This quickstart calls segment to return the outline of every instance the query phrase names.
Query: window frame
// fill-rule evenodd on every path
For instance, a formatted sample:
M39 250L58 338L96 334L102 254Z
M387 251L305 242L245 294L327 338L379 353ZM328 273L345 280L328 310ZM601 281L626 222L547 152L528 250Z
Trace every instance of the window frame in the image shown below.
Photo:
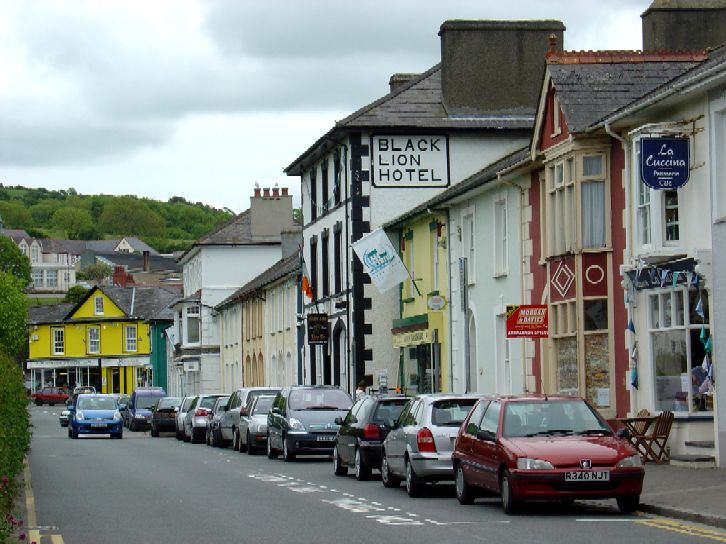
M462 210L461 227L462 225L462 255L467 258L467 281L468 285L474 285L476 282L476 222L475 211L472 206Z
M124 351L130 353L134 353L138 352L138 329L137 325L130 325L126 324L128 325L124 325ZM133 334L131 337L128 333L133 330Z
M100 326L89 326L87 329L86 339L87 345L87 354L96 354L101 353L101 330ZM91 337L94 330L97 334L95 340ZM94 344L97 346L93 349Z
M104 315L105 307L105 303L103 295L95 295L94 298L94 315Z
M53 355L65 355L65 329L62 327L51 327L51 343L52 351Z

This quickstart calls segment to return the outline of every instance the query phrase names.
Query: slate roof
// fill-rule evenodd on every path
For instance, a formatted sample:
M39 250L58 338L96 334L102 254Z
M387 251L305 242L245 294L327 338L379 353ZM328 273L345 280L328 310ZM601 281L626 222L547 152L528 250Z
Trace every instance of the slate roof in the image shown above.
M129 317L145 319L151 318L166 307L176 298L175 294L162 288L154 287L132 287L102 286L98 288L105 294Z
M534 111L520 115L492 115L450 116L446 111L443 103L441 77L441 63L375 101L359 109L347 117L337 122L334 127L320 138L284 170L288 175L299 175L303 160L312 154L328 141L347 131L378 128L385 129L480 130L530 130L534 123Z
M73 255L81 255L86 249L87 242L82 240L69 240L47 239L40 239L39 242L41 245L43 253L57 254L61 254L65 253Z
M494 162L477 172L427 201L386 223L383 227L391 227L399 224L406 220L422 213L428 209L434 208L471 190L479 187L497 179L498 174L518 164L523 163L531 159L529 145L516 151Z
M705 57L702 52L691 56L690 60L674 60L688 57L688 55L665 55L657 53L625 52L564 52L547 59L547 68L554 86L570 132L575 133L581 132L613 112L629 104L698 65Z
M28 313L27 324L34 324L61 323L76 305L72 303L58 303L60 304L38 305L28 306Z
M10 238L17 243L21 240L24 239L28 240L32 240L32 238L25 230L21 229L7 229L3 228L0 232L1 234Z
M131 271L139 271L143 270L144 258L142 254L134 253L112 252L97 252L95 256L104 260L126 268ZM155 255L149 255L149 264L151 272L182 272L182 267L175 259L157 254Z
M298 272L300 269L300 255L298 251L279 261L250 281L221 302L215 308L221 309L250 294L274 282L279 279Z
M159 255L158 251L153 248L138 238L131 236L125 236L115 240L94 240L86 241L86 248L93 251L102 252L113 252L117 245L124 239L130 244L134 251L142 253L147 250L152 255Z

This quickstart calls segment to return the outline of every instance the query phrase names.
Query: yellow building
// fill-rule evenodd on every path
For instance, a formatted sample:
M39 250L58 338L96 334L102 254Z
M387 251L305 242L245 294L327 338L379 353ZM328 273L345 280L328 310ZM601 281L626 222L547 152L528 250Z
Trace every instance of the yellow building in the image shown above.
M147 320L152 319L176 297L162 288L140 287L103 287L92 288L80 303L31 307L28 320L29 354L26 368L30 371L33 390L45 385L74 387L81 385L93 385L99 392L130 394L136 387L152 385L149 326Z
M387 227L388 232L399 231L400 256L410 275L410 279L401 284L400 318L392 320L393 346L400 349L400 374L398 383L402 384L402 391L409 394L443 391L450 391L450 370L448 358L449 331L448 306L448 268L445 231L446 225L446 214L424 212Z

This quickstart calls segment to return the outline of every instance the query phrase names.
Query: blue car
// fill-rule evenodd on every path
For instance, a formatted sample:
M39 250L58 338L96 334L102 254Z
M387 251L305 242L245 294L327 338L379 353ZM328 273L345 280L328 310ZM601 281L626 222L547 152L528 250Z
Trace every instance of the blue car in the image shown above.
M123 435L123 420L118 408L116 400L112 395L104 394L79 394L74 406L70 407L70 413L68 429L69 438L77 439L80 434L109 434L114 438L121 439Z

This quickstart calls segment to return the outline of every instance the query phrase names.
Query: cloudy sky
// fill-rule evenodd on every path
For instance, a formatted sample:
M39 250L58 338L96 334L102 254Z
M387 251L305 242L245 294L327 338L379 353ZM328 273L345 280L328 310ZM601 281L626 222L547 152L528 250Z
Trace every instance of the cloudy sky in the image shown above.
M239 212L248 207L254 184L288 186L299 201L299 179L285 176L281 171L339 119L386 93L391 73L425 71L440 60L438 29L446 19L560 19L566 24L565 49L637 49L641 47L641 15L651 0L518 0L510 2L495 0L151 0L1 0L0 5L0 184L55 189L75 188L81 194L132 194L164 200L176 195Z

